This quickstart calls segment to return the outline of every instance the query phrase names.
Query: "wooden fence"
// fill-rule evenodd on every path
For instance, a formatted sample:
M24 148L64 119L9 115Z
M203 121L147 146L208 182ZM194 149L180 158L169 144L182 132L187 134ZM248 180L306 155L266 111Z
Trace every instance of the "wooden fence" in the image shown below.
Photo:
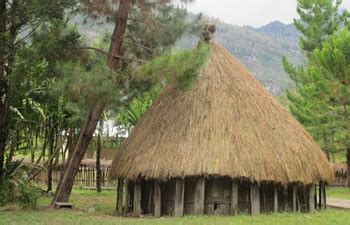
M95 188L96 186L96 169L83 165L79 167L79 170L75 178L75 180L74 185L78 187L87 188ZM117 182L118 181L110 179L110 168L101 168L102 172L101 181L101 187L105 189L115 189L117 185L116 186ZM36 176L35 182L39 184L40 185L46 185L47 183L47 171L41 171L37 177ZM54 188L57 184L60 176L61 170L58 169L53 171L52 177L53 181Z
M336 170L335 173L335 177L333 181L330 185L333 186L347 186L348 182L349 177L348 179L347 175L346 170Z

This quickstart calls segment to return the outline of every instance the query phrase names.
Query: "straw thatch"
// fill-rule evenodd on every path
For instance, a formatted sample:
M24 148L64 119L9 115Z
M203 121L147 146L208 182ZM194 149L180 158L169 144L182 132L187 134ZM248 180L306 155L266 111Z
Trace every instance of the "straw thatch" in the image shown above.
M174 177L219 175L235 178L245 178L257 181L270 181L282 183L299 182L308 184L321 180L328 181L333 175L332 170L325 156L311 137L303 128L246 69L239 61L233 58L231 54L217 44L213 44L209 58L201 73L199 80L188 90L183 90L173 87L168 87L151 107L134 129L129 138L122 144L112 164L112 176L134 180L139 178L164 180Z

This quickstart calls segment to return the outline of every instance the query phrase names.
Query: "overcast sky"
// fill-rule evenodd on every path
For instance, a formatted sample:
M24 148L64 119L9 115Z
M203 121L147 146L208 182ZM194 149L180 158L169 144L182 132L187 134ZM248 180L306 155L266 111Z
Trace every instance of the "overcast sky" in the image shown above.
M195 13L202 12L206 15L216 18L228 23L238 25L249 25L255 27L261 26L275 20L279 20L285 23L292 23L293 18L297 17L296 8L297 4L297 0L196 0L195 2L187 6L190 11ZM350 0L343 0L342 8L350 9Z

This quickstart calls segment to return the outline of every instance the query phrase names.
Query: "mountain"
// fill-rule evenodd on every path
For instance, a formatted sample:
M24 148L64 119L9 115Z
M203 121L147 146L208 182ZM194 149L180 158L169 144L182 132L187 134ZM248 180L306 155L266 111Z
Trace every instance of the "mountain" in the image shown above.
M287 24L287 25L279 21L274 21L257 29L256 30L257 32L271 36L275 38L284 39L286 39L294 42L298 42L299 36L300 36L299 32L295 27L293 24Z
M278 21L274 21L262 27L255 29L249 26L237 26L221 22L217 22L217 31L214 38L227 49L245 65L264 85L269 91L276 95L282 94L285 90L293 85L293 83L283 69L282 61L282 57L285 56L292 62L298 64L302 64L304 59L298 45L298 40L299 34L292 24L286 25ZM192 47L197 43L197 39L192 36L186 36L177 45L185 48Z

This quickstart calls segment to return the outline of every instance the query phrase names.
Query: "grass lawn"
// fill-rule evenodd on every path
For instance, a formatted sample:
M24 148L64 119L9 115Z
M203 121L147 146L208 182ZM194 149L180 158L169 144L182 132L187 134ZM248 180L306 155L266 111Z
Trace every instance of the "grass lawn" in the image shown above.
M350 200L350 188L344 187L329 187L331 188L327 188L327 197L333 198L346 199Z
M341 210L328 210L311 214L284 214L262 215L253 217L249 216L225 217L212 216L198 217L190 216L182 218L162 218L158 219L148 218L124 218L116 217L114 211L115 195L115 191L104 191L98 195L95 191L90 191L74 189L71 198L74 205L74 210L53 210L49 206L52 197L44 197L40 198L38 211L23 211L16 205L8 205L0 209L0 224L12 225L23 224L105 224L135 225L139 224L152 225L172 225L178 224L182 225L223 224L296 224L339 224L341 225L350 224L350 212ZM333 192L333 189L327 192ZM339 192L337 189L335 192Z

